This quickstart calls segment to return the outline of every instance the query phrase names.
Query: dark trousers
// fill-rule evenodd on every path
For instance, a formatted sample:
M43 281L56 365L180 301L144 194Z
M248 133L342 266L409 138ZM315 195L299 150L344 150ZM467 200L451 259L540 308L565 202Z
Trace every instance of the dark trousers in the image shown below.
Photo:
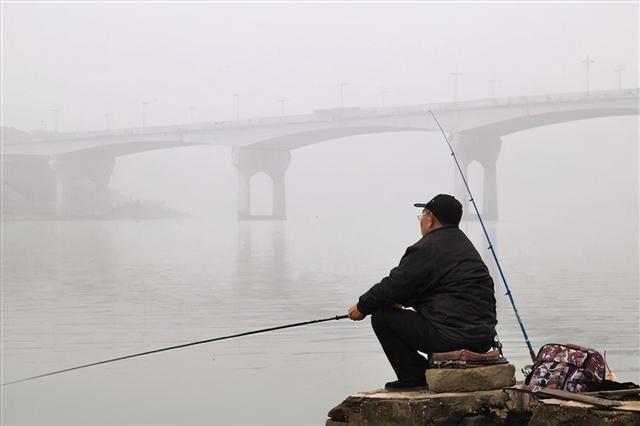
M428 367L428 363L425 357L419 354L418 351L425 353L443 352L464 348L464 345L456 345L446 341L439 334L430 321L418 313L412 310L388 307L379 309L372 314L371 321L375 333L387 357L399 380L423 381L425 377L425 371ZM475 351L485 351L489 348L470 347L466 348Z

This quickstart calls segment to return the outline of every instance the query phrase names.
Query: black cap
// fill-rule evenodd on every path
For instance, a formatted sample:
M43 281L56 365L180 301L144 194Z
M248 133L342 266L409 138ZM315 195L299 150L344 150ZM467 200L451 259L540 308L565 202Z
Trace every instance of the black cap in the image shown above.
M417 203L413 205L416 207L421 207L431 212L442 224L459 225L462 215L462 204L454 197L447 194L438 194L427 203Z

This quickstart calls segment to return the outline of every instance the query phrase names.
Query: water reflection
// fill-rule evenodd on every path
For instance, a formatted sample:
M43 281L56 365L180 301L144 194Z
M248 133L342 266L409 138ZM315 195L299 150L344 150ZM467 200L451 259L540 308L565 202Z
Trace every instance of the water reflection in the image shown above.
M279 295L285 300L288 296L287 289L290 283L287 262L287 224L283 221L238 221L238 248L236 272L233 277L240 295L246 295L257 289Z

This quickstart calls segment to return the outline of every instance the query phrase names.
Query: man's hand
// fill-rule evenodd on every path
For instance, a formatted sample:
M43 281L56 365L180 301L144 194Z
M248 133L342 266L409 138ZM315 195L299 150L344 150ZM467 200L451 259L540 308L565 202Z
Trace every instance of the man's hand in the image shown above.
M356 305L355 305L350 308L349 307L348 314L349 318L354 321L359 321L365 318L365 316L358 310Z

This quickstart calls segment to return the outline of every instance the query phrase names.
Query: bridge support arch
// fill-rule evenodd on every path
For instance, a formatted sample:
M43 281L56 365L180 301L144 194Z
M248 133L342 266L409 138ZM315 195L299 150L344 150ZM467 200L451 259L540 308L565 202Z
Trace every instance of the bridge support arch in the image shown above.
M286 220L286 198L285 175L291 159L291 153L287 150L264 150L233 147L232 152L233 163L238 172L238 220ZM260 216L251 214L251 201L250 180L257 172L263 172L271 178L273 183L273 210L271 215Z
M56 214L58 218L70 217L78 215L94 215L99 216L107 213L110 207L109 191L108 187L116 160L112 157L104 158L97 158L82 156L66 156L62 155L51 158L50 165L55 172L56 180Z
M493 135L461 133L453 134L451 138L452 145L466 179L467 178L468 167L471 162L476 161L482 166L484 172L482 201L481 212L484 219L493 220L498 220L497 172L496 165L502 144L500 137ZM462 202L467 216L471 213L467 207L468 203L465 202L470 199L463 182L456 169L455 183L455 196ZM468 182L473 192L474 182Z

